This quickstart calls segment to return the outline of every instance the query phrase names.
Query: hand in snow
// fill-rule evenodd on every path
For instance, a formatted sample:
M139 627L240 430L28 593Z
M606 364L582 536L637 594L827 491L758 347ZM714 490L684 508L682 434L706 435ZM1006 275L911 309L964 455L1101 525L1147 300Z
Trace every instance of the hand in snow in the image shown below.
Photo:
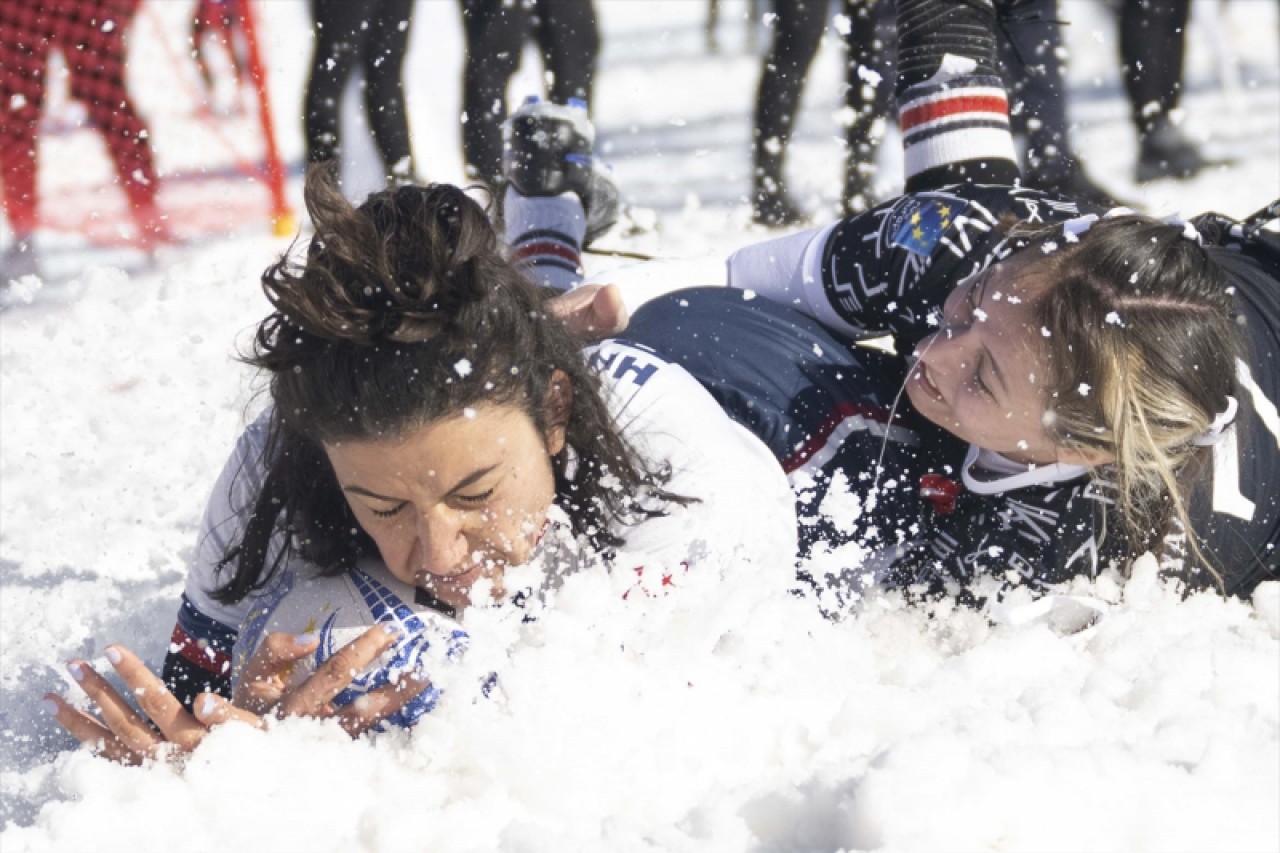
M598 341L619 333L625 329L629 319L619 288L615 285L591 285L581 286L549 300L547 306L552 313L559 317L573 335L584 341L591 342Z
M366 731L397 711L429 686L428 679L405 675L398 682L373 690L348 706L334 709L330 701L349 685L354 675L362 671L395 643L398 637L384 625L374 625L319 666L309 678L292 690L285 689L285 679L293 664L315 650L317 639L301 644L293 634L273 633L267 636L240 678L233 700L235 707L266 715L333 718L354 737Z
M256 715L234 708L218 697L202 693L196 700L197 716L188 713L162 682L133 653L123 646L111 645L105 651L106 656L136 699L142 715L85 661L72 661L67 667L81 688L100 709L101 719L74 708L59 696L48 694L44 697L59 723L76 738L112 760L132 764L140 763L143 759L160 757L167 743L169 752L186 752L195 747L214 724L233 719L254 723L261 722Z
M266 728L266 715L335 718L354 738L398 710L428 686L428 680L404 676L399 683L376 690L346 708L334 709L329 701L349 684L353 674L365 668L396 641L382 626L375 626L338 652L295 690L285 691L283 677L293 663L315 649L315 641L299 644L291 634L271 634L248 665L234 704L214 694L201 693L194 702L195 715L188 713L162 682L137 656L119 644L106 647L105 655L137 701L141 714L86 662L77 660L68 665L74 679L100 710L100 718L78 710L54 693L44 696L58 722L78 740L112 760L135 765L145 759L184 753L194 749L212 727L231 720Z

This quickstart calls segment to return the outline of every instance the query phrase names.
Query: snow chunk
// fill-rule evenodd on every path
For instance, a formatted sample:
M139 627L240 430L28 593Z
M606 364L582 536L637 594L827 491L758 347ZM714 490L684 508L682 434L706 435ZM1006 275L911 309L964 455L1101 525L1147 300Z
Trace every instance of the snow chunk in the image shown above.
M459 377L464 378L470 375L473 370L471 362L467 358L462 358L454 364L454 371L457 373Z

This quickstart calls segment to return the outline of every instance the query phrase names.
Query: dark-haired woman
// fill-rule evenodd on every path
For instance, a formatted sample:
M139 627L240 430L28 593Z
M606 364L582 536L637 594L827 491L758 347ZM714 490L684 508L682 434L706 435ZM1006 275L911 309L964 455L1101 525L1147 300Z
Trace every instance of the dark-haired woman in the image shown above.
M833 225L742 249L728 260L728 289L686 290L640 309L626 333L693 371L732 414L769 444L802 495L799 508L812 571L841 605L869 582L984 599L1018 586L1038 594L1078 575L1094 576L1152 550L1166 572L1188 585L1243 596L1280 570L1280 240L1260 227L1280 206L1244 224L1211 215L1173 224L1119 210L1110 212L1018 186L1005 92L995 71L996 6L988 0L901 0L898 6L900 112L905 148L908 194ZM858 340L892 335L897 354L851 346Z
M730 419L690 375L647 350L616 340L586 352L546 308L551 291L532 283L507 258L482 209L457 188L439 185L386 190L353 209L323 172L312 171L305 194L315 232L303 263L287 256L265 273L263 285L276 310L260 325L249 362L270 376L270 409L241 438L210 501L165 671L170 691L158 690L133 656L113 646L127 683L142 691L143 709L169 734L151 707L184 736L229 710L213 695L196 704L197 718L174 709L200 692L227 694L231 644L265 588L277 578L371 572L421 594L415 606L444 618L459 617L470 605L504 600L528 609L572 571L594 567L622 572L649 592L679 581L684 571L731 571L747 562L779 571L780 589L787 585L796 548L790 487L766 447ZM272 634L249 669L248 703L256 712L281 702L300 712L325 712L351 674L350 660L321 657L317 681L300 686L304 706L274 690L285 667L317 650L317 641ZM107 741L110 755L128 758L152 752L161 737L132 724L126 737L52 696L59 721L83 741ZM125 705L83 661L71 666L111 726ZM513 568L540 561L536 580L507 583ZM354 730L369 725L368 707L356 707L350 720Z

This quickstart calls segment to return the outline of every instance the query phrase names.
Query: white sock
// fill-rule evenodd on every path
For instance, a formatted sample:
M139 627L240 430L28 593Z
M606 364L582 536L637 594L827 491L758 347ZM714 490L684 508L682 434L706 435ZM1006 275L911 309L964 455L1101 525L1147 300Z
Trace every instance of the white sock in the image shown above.
M508 186L504 202L504 214L507 242L511 252L511 262L535 283L565 291L572 289L582 281L581 249L586 229L585 216L578 196L570 191L558 196L527 197Z

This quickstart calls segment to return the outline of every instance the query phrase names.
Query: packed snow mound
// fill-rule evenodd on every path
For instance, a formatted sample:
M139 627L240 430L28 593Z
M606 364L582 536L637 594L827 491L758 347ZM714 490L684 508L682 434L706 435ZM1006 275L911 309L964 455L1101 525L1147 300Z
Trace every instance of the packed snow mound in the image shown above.
M0 838L5 851L110 849L451 850L1040 849L1274 850L1280 835L1274 816L1280 798L1275 583L1260 588L1255 605L1204 594L1185 599L1157 582L1121 589L1112 577L1062 592L1108 602L1106 615L1084 630L1065 634L1047 617L1003 626L972 610L907 608L894 596L871 597L857 618L834 623L820 616L812 600L779 594L779 577L758 571L726 582L692 571L678 590L662 598L620 597L618 581L600 573L569 577L555 605L535 623L522 623L518 612L490 609L469 622L474 653L444 675L445 698L415 729L353 743L335 725L292 719L265 733L238 725L220 728L179 767L162 764L127 769L76 751L7 780L9 793L48 800L28 827L10 827ZM478 685L488 671L498 672L498 688L484 699ZM1235 821L1205 821L1205 814L1236 814Z

